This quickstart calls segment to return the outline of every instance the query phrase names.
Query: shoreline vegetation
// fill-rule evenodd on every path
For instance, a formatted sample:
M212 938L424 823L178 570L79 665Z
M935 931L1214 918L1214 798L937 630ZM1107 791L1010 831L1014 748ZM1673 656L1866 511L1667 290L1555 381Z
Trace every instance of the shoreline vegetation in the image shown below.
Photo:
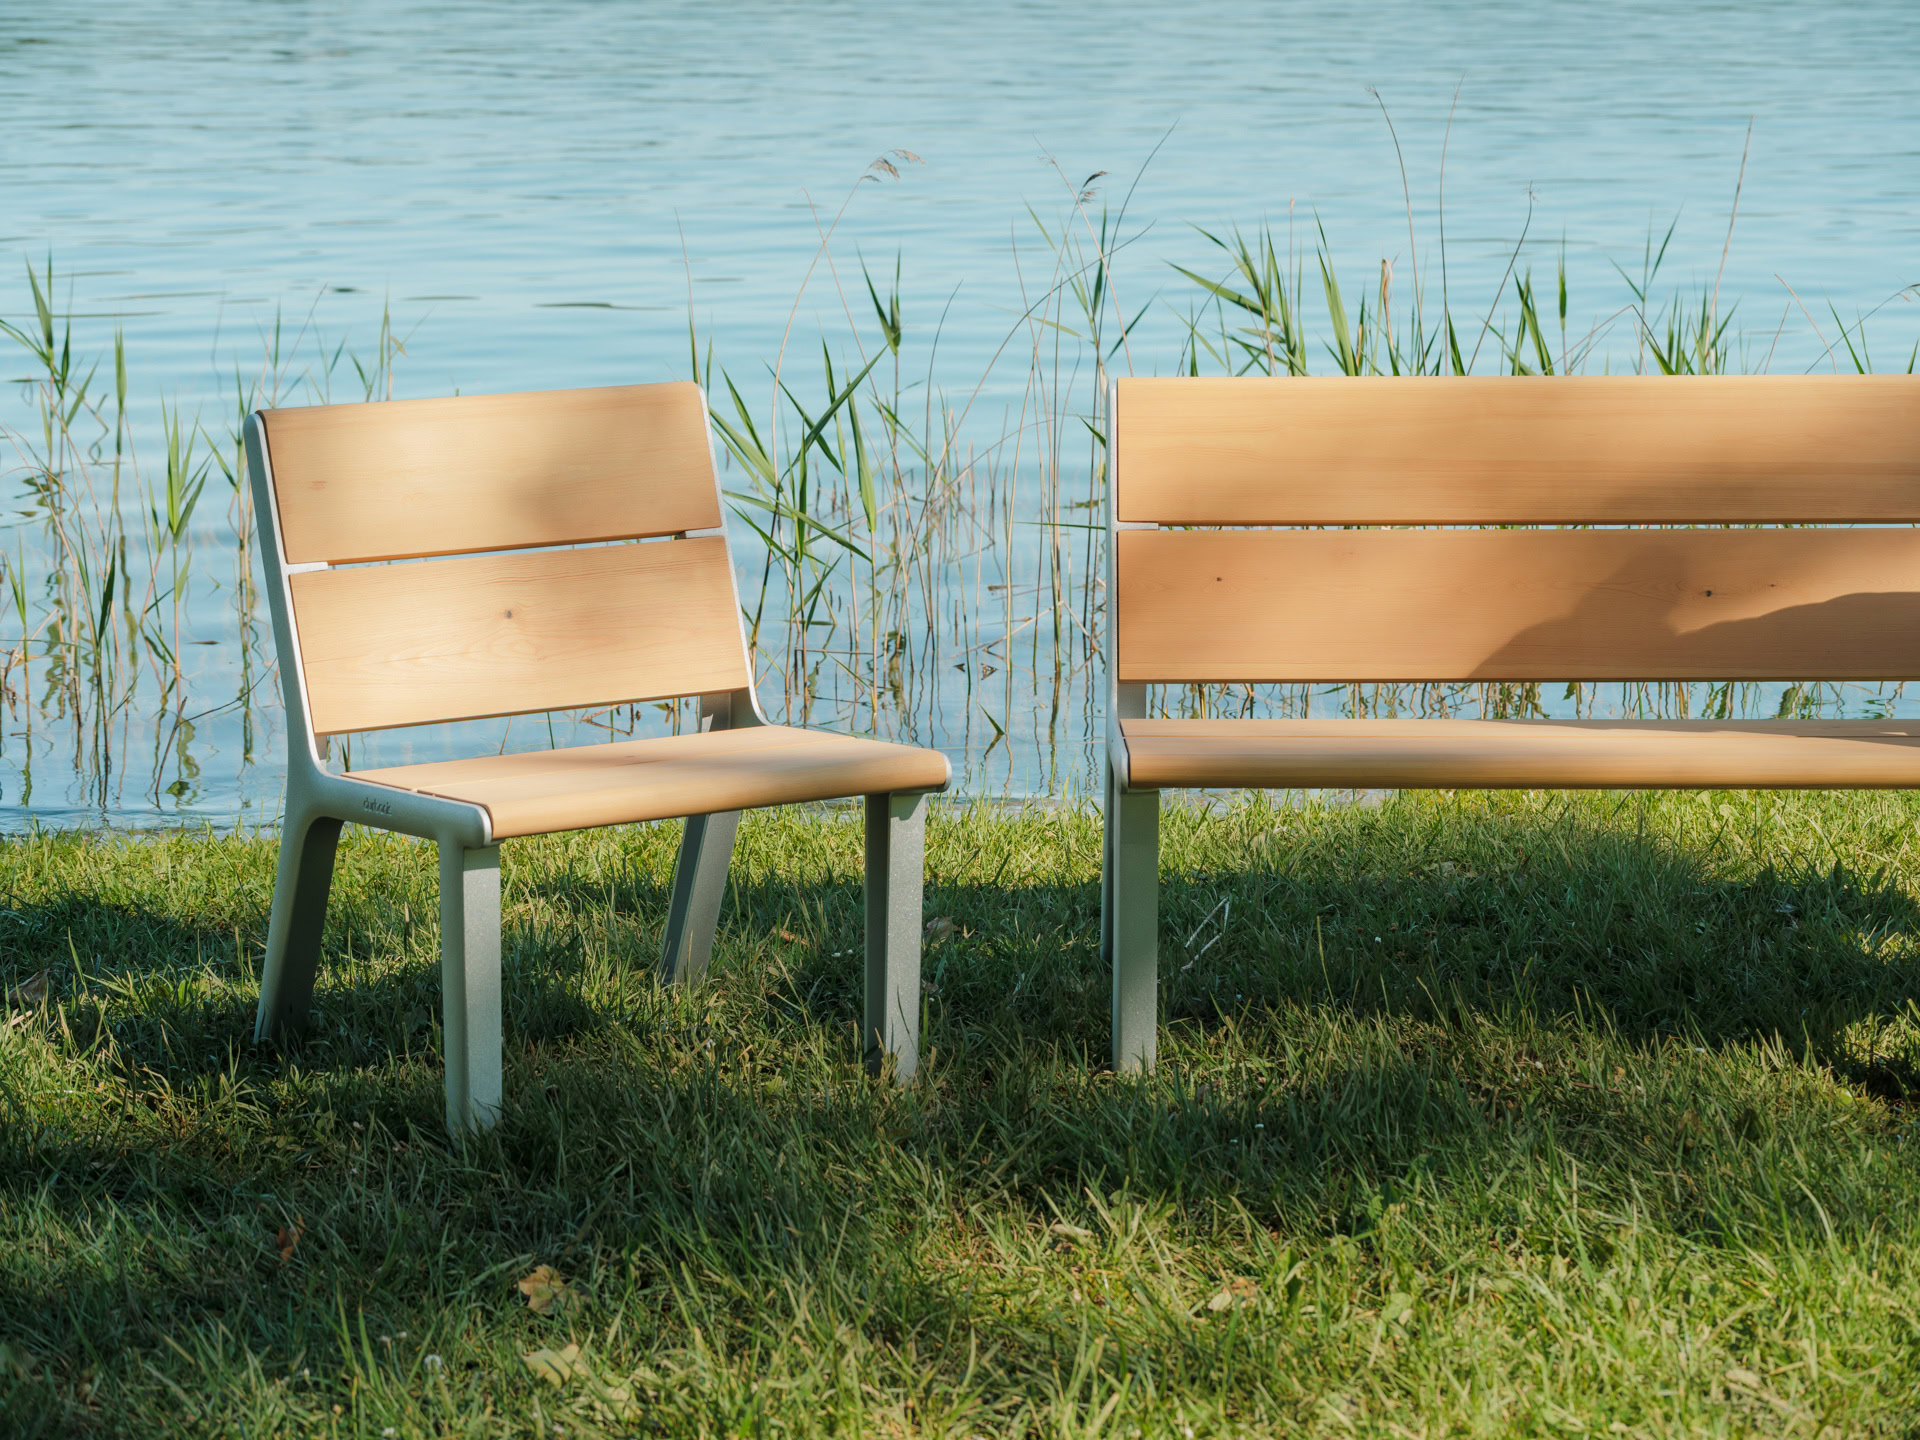
M1074 186L1053 218L1031 209L1018 309L990 372L955 386L936 369L939 326L913 334L902 311L899 256L890 275L844 258L840 213L822 224L822 240L763 385L736 378L688 324L687 371L708 388L731 506L760 549L742 583L744 613L767 693L791 718L941 744L968 756L974 793L1070 793L1097 717L1105 380L1123 373L1571 374L1610 369L1686 374L1769 368L1781 332L1743 337L1718 282L1670 290L1660 278L1674 229L1650 237L1636 268L1618 267L1631 301L1583 329L1574 320L1564 253L1549 276L1532 271L1524 228L1494 296L1468 309L1447 284L1444 231L1424 249L1409 216L1406 276L1385 259L1364 286L1342 285L1320 219L1204 236L1216 255L1210 271L1142 261L1124 203L1108 211L1097 174ZM275 318L251 370L234 370L226 416L185 415L162 399L156 420L134 404L125 342L86 354L58 300L63 278L51 258L26 268L32 315L0 326L32 370L0 429L16 533L0 555L9 625L0 636L0 757L21 771L30 808L35 772L105 820L124 812L162 823L169 802L191 803L207 784L191 742L216 733L237 768L267 754L277 708L270 646L255 585L252 524L238 433L246 412L262 406L392 398L407 342L385 315L366 354ZM1904 698L1898 687L1571 685L1199 687L1162 696L1171 714L1244 713L1782 715L1884 712ZM669 704L583 714L546 731L553 744L678 727L685 712ZM1806 320L1834 370L1873 370L1864 318L1817 317L1796 292L1781 322ZM1183 337L1174 355L1135 355L1134 329L1154 307L1177 314ZM831 294L845 327L803 342L794 329L807 291ZM1017 400L993 416L981 398L990 377L1025 367ZM901 150L879 159L863 179L897 180L918 158ZM215 645L214 679L195 679L189 649ZM510 743L511 725L465 734L466 746Z
M1920 1011L1915 996L1920 797L1906 793L1400 793L1358 804L1258 795L1169 806L1162 821L1162 1051L1151 1076L1107 1070L1108 982L1098 955L1100 816L1054 768L1051 805L939 804L929 817L923 1073L907 1090L869 1081L859 1063L860 826L846 811L745 817L708 984L679 991L653 978L678 827L660 823L515 842L503 857L507 1105L497 1130L457 1143L442 1128L434 862L416 841L356 830L341 845L311 1031L265 1047L251 1041L276 849L272 834L33 832L0 840L0 1417L9 1436L969 1436L1912 1435L1920 1409ZM1095 711L1104 375L1139 367L1109 265L1131 236L1095 207L1089 179L1039 232L1049 262L1007 343L1027 364L1024 400L990 433L967 398L914 374L898 279L821 264L849 327L805 366L782 351L769 411L688 332L688 365L709 388L738 517L761 537L760 571L742 590L766 685L797 716L911 734L964 712L990 747L1069 742ZM78 357L51 261L32 274L30 426L7 429L25 516L4 566L17 635L0 639L5 744L36 724L103 807L192 792L192 728L225 715L248 750L276 723L239 459L228 425L259 404L392 396L405 338L383 323L371 359L275 325L222 422L166 410L152 435L131 418L127 353ZM1311 249L1275 229L1215 237L1218 270L1183 272L1185 373L1567 373L1615 362L1686 374L1742 360L1716 290L1654 300L1664 245L1649 244L1622 353L1573 330L1563 268L1551 288L1518 264L1471 325L1422 314L1429 280L1383 272L1358 306L1345 301L1317 223ZM1554 702L1666 713L1809 713L1874 697L1737 686L1545 695L1531 687L1169 693L1169 706L1523 714ZM182 657L213 615L226 629L232 694L207 693ZM674 725L672 710L585 717L582 730ZM1860 326L1840 326L1834 368L1872 369Z
M937 808L928 825L925 1060L912 1088L870 1082L858 1062L860 833L856 817L747 816L708 984L682 992L652 978L677 830L662 824L517 842L504 856L507 1112L488 1136L456 1144L441 1127L433 856L404 837L354 833L343 843L311 1032L280 1047L250 1038L275 852L271 837L30 835L0 845L0 1426L11 1436L1157 1435L1910 1435L1920 1412L1920 1018L1913 992L1920 799L1907 794L1398 795L1377 806L1173 806L1164 820L1163 1047L1152 1076L1106 1070L1107 981L1098 956L1099 815L1091 809Z

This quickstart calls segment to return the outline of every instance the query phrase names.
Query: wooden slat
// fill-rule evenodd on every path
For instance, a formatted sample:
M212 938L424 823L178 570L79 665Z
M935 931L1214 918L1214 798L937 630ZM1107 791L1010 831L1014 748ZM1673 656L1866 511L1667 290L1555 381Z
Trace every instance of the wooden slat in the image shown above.
M697 385L680 383L263 411L285 554L290 562L352 562L664 535L721 525L703 398Z
M1118 678L1123 682L1390 681L1632 679L1896 679L1920 676L1920 531L1903 528L1842 530L1442 530L1124 531L1118 535Z
M356 778L476 804L488 809L494 838L893 791L942 789L951 777L948 762L938 751L848 736L769 726L353 772Z
M1902 522L1920 519L1920 376L1474 377L1133 378L1118 382L1116 479L1118 520L1169 524L1348 524Z
M1123 720L1121 724L1135 788L1896 788L1920 786L1920 724L1905 722L1517 721L1352 719L1348 720Z
M322 734L732 690L750 683L723 538L706 538L297 573L289 579L314 730Z

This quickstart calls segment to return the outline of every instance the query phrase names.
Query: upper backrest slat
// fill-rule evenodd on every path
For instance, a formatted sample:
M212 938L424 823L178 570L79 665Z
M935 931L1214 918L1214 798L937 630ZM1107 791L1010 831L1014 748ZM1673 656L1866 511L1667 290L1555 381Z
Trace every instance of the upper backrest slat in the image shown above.
M283 547L288 562L347 563L665 535L722 525L702 394L695 384L678 383L271 410L262 413Z
M1920 520L1920 376L1130 378L1117 383L1114 515L1120 521L1176 525L1302 525L1899 522Z

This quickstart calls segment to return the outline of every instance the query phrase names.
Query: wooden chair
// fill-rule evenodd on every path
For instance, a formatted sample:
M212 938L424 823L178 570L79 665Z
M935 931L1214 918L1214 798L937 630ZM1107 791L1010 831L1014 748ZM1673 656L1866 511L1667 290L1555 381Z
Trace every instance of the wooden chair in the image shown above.
M865 1052L874 1069L889 1055L901 1082L916 1070L925 794L947 786L951 766L938 751L767 724L758 707L741 626L702 390L685 383L266 411L248 418L246 442L289 730L285 826L262 981L257 1038L304 1019L310 1004L338 833L345 820L433 839L439 846L447 1122L455 1132L491 1124L502 1097L499 843L507 837L688 815L667 914L662 972L676 982L698 978L707 964L741 808L865 795L867 916ZM699 734L339 773L327 770L328 736L354 731L698 695Z
M1920 674L1920 377L1756 377L1125 379L1112 398L1107 649L1109 720L1102 943L1114 969L1114 1064L1149 1067L1156 1054L1158 795L1163 788L1860 788L1920 786L1920 725L1907 721L1152 719L1149 687L1200 683L1884 680Z

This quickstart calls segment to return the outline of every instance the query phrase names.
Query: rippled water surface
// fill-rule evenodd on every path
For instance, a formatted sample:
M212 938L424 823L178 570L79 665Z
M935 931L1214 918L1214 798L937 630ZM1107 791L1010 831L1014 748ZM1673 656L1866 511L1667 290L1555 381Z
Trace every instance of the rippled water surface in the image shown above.
M1134 329L1115 367L1172 369L1197 292L1167 262L1219 272L1205 230L1272 223L1307 249L1317 217L1340 271L1364 291L1390 260L1396 284L1440 289L1442 143L1446 290L1457 313L1489 307L1510 264L1550 277L1564 255L1574 335L1607 323L1600 349L1632 361L1628 282L1671 226L1662 293L1719 285L1742 340L1738 368L1828 366L1828 348L1863 315L1872 365L1903 369L1920 333L1920 306L1891 298L1920 278L1920 10L1911 3L1194 5L545 4L23 4L0 0L0 250L55 263L56 298L89 356L124 332L135 435L156 454L159 400L230 433L237 375L255 376L277 315L309 392L361 398L351 358L377 355L383 310L406 346L392 369L394 395L542 388L685 376L689 321L762 410L784 335L811 377L821 333L846 334L846 303L872 328L857 261L899 281L914 399L982 393L967 422L990 436L1029 394L1032 335L1015 324L1052 264L1035 224L1068 225L1074 188L1129 216L1115 281ZM230 493L217 472L194 519L182 647L190 700L167 719L128 707L106 780L54 714L17 694L0 754L0 823L271 819L278 802L279 712L237 632ZM1089 703L1081 674L1057 697L974 690L978 657L945 655L912 732L961 755L970 789L1024 794L1083 782ZM45 529L16 473L6 482L16 564L33 574ZM19 259L0 272L0 316L25 324L33 304ZM1066 448L1062 493L1089 495L1085 448ZM821 232L846 203L830 267L814 265ZM760 569L751 531L736 525L743 577ZM1751 123L1751 147L1730 247L1727 225ZM0 418L19 430L35 415L24 393ZM898 180L867 167L896 151Z

